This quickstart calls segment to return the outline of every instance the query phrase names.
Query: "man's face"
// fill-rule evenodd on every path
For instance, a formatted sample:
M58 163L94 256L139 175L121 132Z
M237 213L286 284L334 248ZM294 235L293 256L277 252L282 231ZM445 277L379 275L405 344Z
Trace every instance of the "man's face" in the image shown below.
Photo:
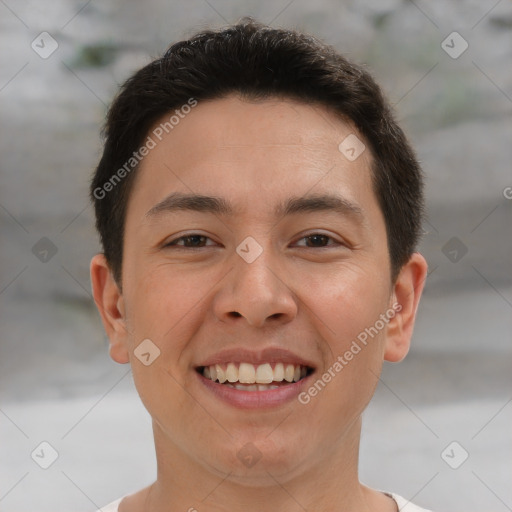
M353 162L340 151L339 144L356 131L324 109L291 101L271 100L251 102L232 97L199 104L143 159L130 196L126 219L120 307L127 330L113 353L127 352L137 388L154 421L157 443L175 447L191 461L219 474L256 482L271 475L285 479L327 458L351 438L357 445L359 417L372 396L382 364L388 327L385 322L357 351L352 344L363 331L373 326L394 304L385 223L372 188L370 171L371 157L368 148ZM305 376L295 384L285 380L238 390L239 382L215 383L202 368L219 363L221 378L248 380L280 379L290 363L307 368L287 371ZM179 195L213 196L233 210L212 207L212 201L181 202L182 208L172 207ZM160 351L160 356L146 366L133 352L146 339L152 340L142 358L148 362ZM331 380L311 393L307 392L330 369ZM352 348L353 358L343 356Z

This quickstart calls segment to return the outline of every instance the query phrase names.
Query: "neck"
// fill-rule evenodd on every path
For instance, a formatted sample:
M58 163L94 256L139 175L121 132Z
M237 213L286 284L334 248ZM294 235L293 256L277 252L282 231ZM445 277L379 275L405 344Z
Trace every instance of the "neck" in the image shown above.
M145 512L181 512L185 511L220 512L239 510L246 512L259 512L263 510L278 510L282 512L301 512L305 510L326 511L357 510L361 511L380 510L395 510L390 499L360 484L358 478L358 458L361 423L359 418L339 441L337 447L326 447L325 451L307 460L301 457L302 450L297 450L297 460L286 470L263 466L249 476L236 474L232 471L222 472L220 468L210 466L203 460L196 460L173 443L158 425L154 424L155 443L157 456L157 479L147 495L147 506Z

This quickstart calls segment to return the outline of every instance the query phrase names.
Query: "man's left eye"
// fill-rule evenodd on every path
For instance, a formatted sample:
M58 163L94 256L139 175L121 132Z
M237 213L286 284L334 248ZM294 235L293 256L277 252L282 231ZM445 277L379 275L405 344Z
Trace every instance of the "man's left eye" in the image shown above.
M330 240L336 243L334 244L340 245L340 243L335 240L331 237L327 235L320 233L308 235L299 239L300 241L305 240L310 240L311 246L306 241L306 247L314 248L317 247L325 247L329 245L334 245L328 243Z

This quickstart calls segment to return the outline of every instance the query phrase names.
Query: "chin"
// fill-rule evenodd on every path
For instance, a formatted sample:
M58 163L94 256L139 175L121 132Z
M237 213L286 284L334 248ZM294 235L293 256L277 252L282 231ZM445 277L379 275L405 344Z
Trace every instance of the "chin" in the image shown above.
M258 440L253 436L250 441L247 436L242 440L237 440L236 445L226 446L224 456L217 457L212 466L222 475L230 474L229 479L240 484L248 487L275 486L276 480L289 479L297 470L298 466L302 465L304 454L300 448L289 446L285 448L268 440L268 431Z

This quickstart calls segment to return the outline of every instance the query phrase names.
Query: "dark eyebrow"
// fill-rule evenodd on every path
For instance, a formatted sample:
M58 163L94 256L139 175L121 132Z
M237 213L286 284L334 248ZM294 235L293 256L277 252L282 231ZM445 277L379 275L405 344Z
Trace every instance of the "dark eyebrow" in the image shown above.
M326 194L320 195L313 195L289 198L285 203L276 207L275 216L285 216L304 212L331 211L342 215L346 215L363 218L363 211L358 205L346 199L336 195Z
M281 217L301 213L323 211L330 211L345 215L363 218L363 211L359 206L348 200L337 195L325 194L320 195L313 195L289 198L283 203L278 205L274 211L275 217ZM165 198L149 210L146 214L147 217L152 217L164 212L170 212L182 210L211 213L213 214L234 215L236 212L232 205L226 200L220 197L175 192Z
M186 194L177 192L169 195L149 210L146 214L147 217L152 217L163 212L170 212L182 210L186 210L211 213L216 214L232 215L234 212L232 207L229 202L224 199L219 197L207 196L196 194Z

